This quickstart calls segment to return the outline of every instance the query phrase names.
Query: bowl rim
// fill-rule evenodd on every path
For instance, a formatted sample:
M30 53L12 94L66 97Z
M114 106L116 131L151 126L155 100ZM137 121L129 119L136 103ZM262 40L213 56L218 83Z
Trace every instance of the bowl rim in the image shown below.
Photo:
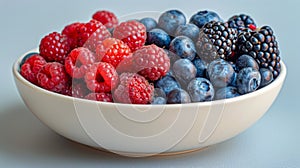
M95 103L99 105L111 105L126 106L147 107L157 107L159 108L167 106L173 107L192 106L196 105L199 106L211 106L213 102L213 104L232 103L236 102L263 94L268 91L275 87L284 83L287 74L287 70L286 66L282 60L280 62L281 67L281 71L278 77L272 82L268 85L253 92L242 95L236 97L218 100L209 101L205 102L194 102L183 104L166 104L160 105L154 104L156 105L150 104L129 104L123 103L107 102L103 102L91 100L80 98L73 97L49 91L32 83L27 80L19 73L20 67L20 65L24 57L31 53L38 53L38 49L36 47L35 49L29 50L15 61L12 68L13 74L16 79L25 85L30 87L36 91L39 92L60 98L68 100L76 101L80 101L88 103Z

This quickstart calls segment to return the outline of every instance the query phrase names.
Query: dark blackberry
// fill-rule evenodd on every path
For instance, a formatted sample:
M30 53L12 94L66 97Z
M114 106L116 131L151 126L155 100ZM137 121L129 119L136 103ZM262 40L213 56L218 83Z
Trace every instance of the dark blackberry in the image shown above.
M253 28L253 26L256 27L256 24L254 20L248 15L244 14L239 14L241 15L235 15L230 18L229 19L227 22L228 23L228 27L236 29L238 32L239 33L243 31L243 29L248 28Z
M256 60L260 67L261 68L265 68L270 69L273 74L275 79L279 74L281 69L280 60L280 53L278 48L278 44L276 40L276 38L271 27L267 26L264 26L259 29L252 31L242 32L238 37L237 45L239 54L247 54L251 56Z
M199 37L196 43L196 47L199 57L205 61L210 62L216 59L221 58L226 60L230 60L234 50L236 49L237 32L235 29L227 27L226 23L220 22L210 22L206 24L205 24L201 31L199 35Z

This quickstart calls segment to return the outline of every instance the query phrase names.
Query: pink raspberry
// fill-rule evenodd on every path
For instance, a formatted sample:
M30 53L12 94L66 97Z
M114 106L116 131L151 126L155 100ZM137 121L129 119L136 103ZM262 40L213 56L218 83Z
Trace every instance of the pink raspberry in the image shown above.
M30 56L22 65L20 71L21 75L26 79L32 83L35 84L37 84L37 80L36 76L37 74L42 68L46 63L45 59L41 56L37 54Z
M121 40L127 44L130 47L131 51L134 51L140 48L145 44L146 40L147 34L145 26L142 23L132 20L131 21L123 22L115 28L113 33L113 37Z
M65 61L65 67L67 72L71 77L76 78L83 78L87 70L95 61L95 57L93 53L88 49L83 47L79 47L72 50L66 58Z
M67 89L70 85L70 78L65 69L63 65L57 62L49 62L51 63L46 63L38 73L37 76L38 85L47 90L59 93L61 93Z

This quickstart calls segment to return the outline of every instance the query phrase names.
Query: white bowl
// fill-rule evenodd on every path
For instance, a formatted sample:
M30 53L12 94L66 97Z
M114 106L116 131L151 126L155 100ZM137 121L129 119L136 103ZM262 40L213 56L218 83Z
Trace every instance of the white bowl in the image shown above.
M282 70L279 76L269 85L254 92L230 99L207 102L185 104L163 105L139 105L99 102L70 97L51 92L34 85L22 77L19 72L19 67L22 60L26 53L17 60L13 67L13 73L16 85L23 100L29 109L46 125L59 134L69 139L95 148L108 150L119 154L138 157L159 154L179 153L203 148L224 141L237 135L248 128L264 115L274 101L280 91L286 76L286 68L283 62L281 61Z

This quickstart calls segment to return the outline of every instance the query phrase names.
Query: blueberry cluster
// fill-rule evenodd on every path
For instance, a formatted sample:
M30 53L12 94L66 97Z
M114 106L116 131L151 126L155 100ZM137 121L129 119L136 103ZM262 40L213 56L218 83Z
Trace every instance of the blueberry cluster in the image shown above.
M212 11L200 11L194 14L188 22L184 13L175 9L163 12L157 21L152 18L144 18L139 21L146 26L147 32L146 45L154 44L164 49L170 58L171 66L167 75L154 82L155 90L153 95L152 104L175 104L182 103L201 102L231 98L235 97L255 91L270 84L280 73L280 61L278 45L272 29L268 25L258 28L253 18L244 14L231 16L227 21L223 21L217 13Z

